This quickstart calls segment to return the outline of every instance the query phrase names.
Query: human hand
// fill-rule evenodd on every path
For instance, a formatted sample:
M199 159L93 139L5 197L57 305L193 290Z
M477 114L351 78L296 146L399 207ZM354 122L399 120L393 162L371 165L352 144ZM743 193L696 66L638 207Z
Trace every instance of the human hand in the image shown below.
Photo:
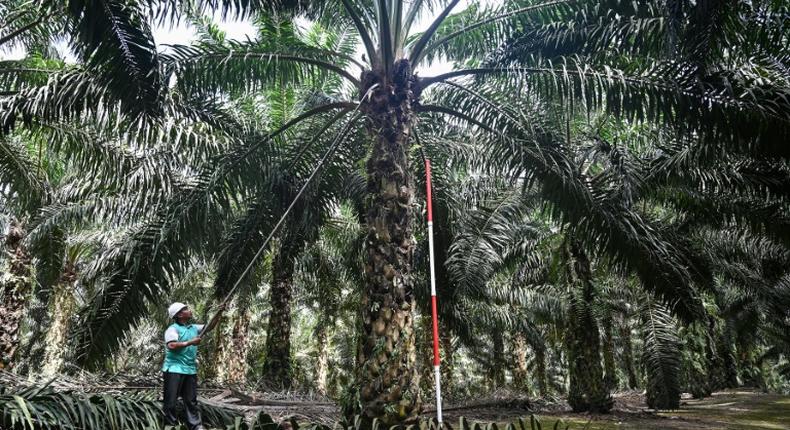
M191 345L198 345L200 344L202 340L200 336L199 336L192 339L188 342L190 346Z

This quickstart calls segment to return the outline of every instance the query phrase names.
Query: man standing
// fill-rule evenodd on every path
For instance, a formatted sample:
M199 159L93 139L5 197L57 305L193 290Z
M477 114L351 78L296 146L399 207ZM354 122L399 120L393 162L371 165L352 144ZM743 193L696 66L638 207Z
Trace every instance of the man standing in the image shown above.
M167 329L164 334L166 347L164 364L162 368L164 383L164 399L163 403L164 421L166 426L176 426L178 422L176 411L177 397L182 397L186 412L188 430L204 430L197 402L197 346L201 341L201 334L210 330L220 319L215 317L207 327L201 324L191 324L192 313L188 306L182 303L176 302L168 307L168 316L175 321ZM223 303L217 312L222 313L225 308Z

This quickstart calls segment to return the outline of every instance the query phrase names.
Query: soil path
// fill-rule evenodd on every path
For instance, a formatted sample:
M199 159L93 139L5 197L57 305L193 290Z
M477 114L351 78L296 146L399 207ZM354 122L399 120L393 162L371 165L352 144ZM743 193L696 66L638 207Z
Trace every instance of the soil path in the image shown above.
M615 394L615 407L612 413L604 415L573 414L566 405L544 405L535 412L536 403L523 400L510 400L482 401L465 405L449 405L444 415L445 421L457 430L460 416L471 422L489 423L497 422L502 430L507 423L516 421L520 417L527 418L534 413L541 423L543 429L554 429L555 423L560 422L558 429L581 430L740 430L790 430L790 397L747 390L729 390L715 393L711 398L682 400L680 410L656 412L646 408L643 394L632 392ZM299 401L265 400L242 395L237 392L224 392L211 398L204 398L205 403L236 409L250 414L265 411L278 421L291 416L305 422L320 422L330 425L341 416L339 409L332 403L306 399ZM431 417L434 413L426 412L424 416Z
M561 419L561 425L557 428L564 429L567 424L570 430L577 429L602 430L616 429L639 430L700 430L704 429L741 430L772 429L790 430L790 396L775 395L746 390L729 390L715 393L712 397L698 400L691 399L682 401L681 408L675 411L656 412L646 408L643 396L633 393L615 395L615 409L611 414L603 415L575 414L565 410L551 410L536 413L544 429L553 429L556 422ZM467 410L449 413L447 421L454 425L461 414L471 421L488 422L494 421L505 423L525 415L524 411L505 408L488 408Z

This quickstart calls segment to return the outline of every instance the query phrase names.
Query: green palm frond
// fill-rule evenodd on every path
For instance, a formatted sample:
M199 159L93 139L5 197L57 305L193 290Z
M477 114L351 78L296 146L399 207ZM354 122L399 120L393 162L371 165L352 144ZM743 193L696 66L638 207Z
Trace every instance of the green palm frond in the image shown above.
M31 152L32 150L20 136L1 136L0 141L0 183L4 184L0 191L8 201L15 205L19 205L19 211L30 211L47 201L50 191L49 183L40 167L40 160L36 160Z
M188 263L191 252L203 249L207 244L216 243L219 236L223 211L231 207L229 196L236 194L228 190L236 186L234 179L227 177L228 171L238 167L239 161L246 156L245 162L255 162L255 154L247 144L239 144L231 153L216 157L210 165L188 183L179 186L164 206L109 245L86 270L86 277L100 282L98 290L91 299L87 308L82 312L80 329L73 334L78 353L78 361L93 365L116 346L117 342L96 341L108 333L112 333L116 340L141 315L147 312L146 302L156 302L172 278L183 271Z
M539 344L542 337L539 330L530 319L526 318L513 308L509 306L497 305L484 302L461 300L444 322L453 328L453 333L457 335L464 344L472 346L479 344L477 333L496 332L519 332L525 335L532 343Z
M555 219L573 226L585 237L591 248L599 250L638 274L648 288L659 293L662 299L678 305L677 311L687 317L700 314L699 301L694 292L685 286L695 282L706 285L706 270L695 263L692 252L659 223L642 214L625 199L620 187L610 187L605 176L592 177L584 173L574 154L575 144L560 136L545 132L550 126L545 112L542 118L540 104L528 106L518 101L509 103L502 98L489 98L485 88L474 93L454 92L451 96L436 92L436 97L443 102L451 100L485 122L499 121L497 129L515 136L527 136L524 140L510 138L499 134L489 135L483 134L478 138L485 142L487 160L492 160L490 168L502 169L514 177L523 178L526 184L537 183L538 195L549 204L549 212ZM612 163L610 169L622 169ZM508 107L514 103L519 109Z
M666 50L664 45L668 42L665 6L659 2L641 1L613 1L573 2L562 8L555 8L554 14L541 16L507 35L510 39L505 42L497 60L507 62L531 56L536 56L549 59L573 55L580 55L599 62L605 59L612 65L620 63L624 59L624 55L652 58L663 58Z
M312 18L318 15L325 10L335 5L333 1L283 0L198 0L188 5L195 11L215 10L223 20L240 20L254 17L264 14L282 14L290 16L304 14ZM147 3L158 6L155 16L163 20L167 19L176 20L181 17L184 7L182 0L148 0Z
M48 59L42 57L36 53L20 60L8 60L0 61L0 94L6 96L11 95L27 87L43 85L46 84L49 75L64 70L66 66L61 61Z
M680 384L679 380L680 368L680 345L675 324L667 309L653 302L650 298L645 298L640 313L644 343L643 359L647 373L647 405L656 409L678 409L680 405Z
M107 429L117 430L126 429L137 429L142 430L162 428L161 404L152 392L126 393L86 393L53 388L50 381L31 384L8 375L2 375L3 380L0 384L0 422L4 427L25 429L56 428ZM212 427L232 426L243 417L236 412L214 406L201 402L204 423Z
M94 72L98 72L112 94L121 101L124 108L130 111L159 112L165 83L162 77L155 43L142 5L136 2L117 0L70 0L67 6L71 32L75 39L72 45L77 53Z
M49 75L46 85L27 87L11 96L0 99L0 120L5 133L14 128L20 119L26 123L34 119L47 122L78 120L82 117L89 115L97 124L104 124L109 122L111 116L116 110L118 100L106 86L90 72L77 68L65 72Z
M65 26L63 20L63 9L62 5L47 1L48 2L4 2L0 7L0 14L3 18L0 22L0 51L6 51L16 48L24 48L30 51L36 51L40 52L46 50L48 46L63 30Z
M100 287L81 316L80 330L74 334L80 362L93 365L117 346L117 342L96 341L99 339L117 339L138 317L146 312L146 303L157 301L172 279L180 274L187 267L190 255L197 252L212 253L211 244L221 244L222 227L238 195L248 195L249 190L264 189L265 180L271 176L261 166L275 170L276 164L272 162L277 150L273 142L294 127L344 106L331 104L317 108L290 120L269 135L263 136L254 133L206 162L198 173L179 185L168 199L151 215L135 225L115 243L105 250L86 272L93 274L90 278L100 282ZM117 313L122 308L126 311Z
M410 59L417 65L424 59L432 61L442 58L463 62L470 58L483 59L502 44L514 30L529 25L530 18L554 15L580 2L573 0L557 0L553 1L525 1L511 2L499 7L481 7L475 3L465 10L444 20L436 31L428 45L414 52L417 56ZM416 35L412 42L415 46L423 35Z
M185 93L210 91L234 94L242 94L259 90L274 82L293 83L317 82L327 73L338 75L355 84L359 83L358 79L337 65L336 62L346 62L345 54L337 54L298 43L279 49L256 43L227 42L225 46L171 46L169 52L162 58L169 73L178 76L178 85Z
M511 191L498 198L494 198L490 201L482 201L480 207L470 209L461 219L456 219L454 228L457 232L449 249L446 263L448 272L456 288L472 291L481 290L496 270L505 264L508 251L519 246L522 241L535 235L535 228L526 222L526 208L519 191Z
M747 151L760 151L766 155L785 158L789 155L783 143L790 132L790 122L787 89L763 81L758 75L749 70L724 71L712 76L699 77L687 63L659 62L633 70L619 70L606 65L591 64L580 57L568 57L558 61L540 60L523 60L520 65L462 70L424 79L422 85L427 86L460 76L485 75L506 77L501 87L526 88L548 100L557 99L566 103L576 103L588 110L603 110L633 123L652 122L670 126L688 136L701 136L705 145L725 145L729 148Z

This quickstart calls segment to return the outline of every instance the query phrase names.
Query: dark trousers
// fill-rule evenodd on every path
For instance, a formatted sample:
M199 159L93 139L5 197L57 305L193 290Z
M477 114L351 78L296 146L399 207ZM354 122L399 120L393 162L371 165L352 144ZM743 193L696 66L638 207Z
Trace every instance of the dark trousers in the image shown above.
M167 372L163 372L164 382L164 399L163 404L164 420L165 426L174 426L178 424L176 406L178 397L182 398L185 409L188 429L193 430L201 426L201 418L197 400L197 375L187 375Z

